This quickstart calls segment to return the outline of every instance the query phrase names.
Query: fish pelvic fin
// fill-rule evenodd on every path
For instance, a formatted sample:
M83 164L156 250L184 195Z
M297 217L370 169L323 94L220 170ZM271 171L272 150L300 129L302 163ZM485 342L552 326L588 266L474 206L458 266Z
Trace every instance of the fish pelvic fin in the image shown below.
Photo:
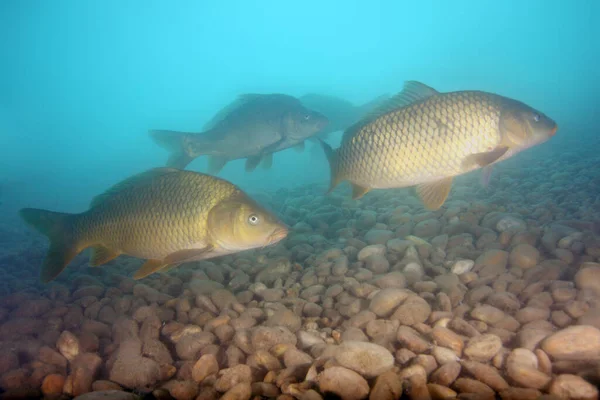
M92 267L99 266L105 264L119 256L120 252L108 248L102 245L97 245L93 247L93 248L91 257L89 263Z
M334 189L342 180L339 175L337 165L337 152L327 143L323 139L318 138L319 141L324 151L330 167L330 186L327 193L331 193Z
M193 161L196 157L210 153L209 144L209 140L204 138L204 134L197 134L166 130L150 130L149 135L154 142L161 147L170 152L166 165L168 167L181 169L185 169L189 163Z
M450 192L453 180L452 176L436 181L418 185L416 190L418 195L426 207L431 210L437 210L444 204Z
M273 163L273 153L269 153L269 154L264 155L261 161L261 164L260 164L263 169L267 170L271 168Z
M213 175L218 175L228 162L229 160L226 158L222 156L209 156L208 163L208 174Z
M356 184L352 184L352 199L356 200L360 198L370 191L370 188L366 187Z
M149 259L134 273L133 278L134 280L138 280L146 277L168 266L168 264L163 260L153 259Z
M493 168L493 165L488 165L484 167L483 166L480 182L482 187L487 189L489 185Z
M255 156L251 156L246 159L245 166L245 171L248 172L253 172L260 163L261 161L262 156L260 154Z
M81 245L75 233L74 224L77 217L76 215L31 208L24 208L19 211L21 218L29 225L49 238L50 243L49 248L40 273L40 278L43 283L47 283L53 280L59 275L78 253L80 253L86 246Z

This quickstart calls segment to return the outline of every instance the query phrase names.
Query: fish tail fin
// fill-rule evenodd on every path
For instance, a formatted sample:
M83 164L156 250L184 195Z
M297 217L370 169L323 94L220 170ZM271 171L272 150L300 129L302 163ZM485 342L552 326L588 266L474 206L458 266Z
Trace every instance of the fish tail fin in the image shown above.
M65 268L76 255L83 250L75 233L74 226L76 215L49 211L40 209L24 208L19 211L21 218L28 224L41 233L47 236L50 242L49 248L41 270L40 278L43 283L47 283L55 279Z
M170 152L166 166L172 168L183 169L198 156L208 154L208 151L203 151L206 147L201 134L197 134L166 130L150 130L149 134L153 141L161 147ZM192 150L191 145L192 141L194 145Z
M323 140L319 138L319 141L324 151L328 161L330 168L330 186L327 193L329 193L338 185L341 180L338 173L337 162L337 154L335 150L327 143Z

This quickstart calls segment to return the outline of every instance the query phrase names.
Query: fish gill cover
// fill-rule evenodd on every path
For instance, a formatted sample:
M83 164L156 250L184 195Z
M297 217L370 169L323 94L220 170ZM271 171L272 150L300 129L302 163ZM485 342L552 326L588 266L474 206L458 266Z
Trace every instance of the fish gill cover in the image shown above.
M358 1L246 2L81 1L27 2L8 0L0 5L0 398L240 398L326 398L333 395L343 399L450 398L471 393L519 399L551 394L562 398L597 399L600 353L600 184L598 147L600 5L595 1Z

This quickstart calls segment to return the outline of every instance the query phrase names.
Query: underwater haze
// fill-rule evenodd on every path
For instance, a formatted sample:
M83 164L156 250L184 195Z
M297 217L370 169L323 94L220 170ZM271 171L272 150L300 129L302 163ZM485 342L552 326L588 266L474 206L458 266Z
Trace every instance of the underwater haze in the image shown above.
M95 400L94 391L114 399L325 399L423 399L481 395L507 399L533 399L548 393L562 399L597 399L600 380L600 45L600 2L593 0L314 1L0 0L0 363L0 399L29 398ZM325 135L324 120L339 130ZM152 168L184 165L185 171ZM447 126L435 119L452 115Z
M23 185L3 197L18 197L18 204L72 211L85 209L91 197L124 177L165 163L168 154L150 141L146 132L153 127L197 132L220 109L241 93L283 93L296 96L314 92L334 95L359 104L385 93L396 94L406 80L419 80L440 91L478 89L516 98L553 116L560 126L559 135L546 146L576 145L585 138L595 138L600 78L597 71L599 27L593 22L599 7L595 1L582 1L568 5L563 1L494 2L490 1L362 2L206 2L183 1L174 6L161 1L93 2L68 1L23 3L11 0L1 4L0 42L4 61L0 67L0 124L1 180L23 181ZM328 166L321 150L312 143L303 155L290 150L275 155L274 168L245 174L241 161L228 164L221 176L245 188L270 189L297 183L326 182L329 178ZM205 171L206 161L200 157L190 168Z

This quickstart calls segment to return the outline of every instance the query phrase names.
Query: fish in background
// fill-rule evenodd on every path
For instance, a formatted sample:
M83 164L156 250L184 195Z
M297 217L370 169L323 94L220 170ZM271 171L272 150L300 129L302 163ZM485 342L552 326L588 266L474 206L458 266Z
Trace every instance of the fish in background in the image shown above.
M403 90L373 113L347 130L344 134L340 147L336 150L323 141L321 143L330 165L331 173L330 191L343 181L350 181L353 188L353 198L359 198L372 189L398 188L418 185L416 191L426 207L435 210L443 205L451 189L453 177L481 168L486 168L483 179L488 181L492 165L531 147L545 142L557 132L557 124L544 114L519 101L491 93L479 91L461 91L442 93L419 82L411 81L405 83Z
M117 184L92 200L89 210L79 214L69 214L29 208L20 210L21 217L29 224L49 238L50 246L41 271L41 280L46 283L56 278L76 255L88 247L93 247L90 265L99 266L123 254L147 260L135 274L134 278L139 279L158 271L165 271L186 262L201 260L270 245L278 242L287 236L288 228L277 218L228 181L204 174L168 168L157 168L133 176Z
M171 152L166 166L183 169L198 156L209 155L209 174L218 174L228 161L246 158L246 171L253 171L261 161L266 169L272 165L272 153L293 147L303 149L304 141L325 127L329 121L325 116L302 105L300 101L292 96L281 94L244 94L217 113L204 127L204 132L200 133L179 132L166 130L151 130L150 135L156 143Z
M305 107L316 111L326 116L329 120L329 124L319 131L315 138L328 139L331 133L345 130L357 122L389 99L389 94L382 95L362 105L357 106L346 100L333 96L320 94L310 93L300 97L299 99Z

